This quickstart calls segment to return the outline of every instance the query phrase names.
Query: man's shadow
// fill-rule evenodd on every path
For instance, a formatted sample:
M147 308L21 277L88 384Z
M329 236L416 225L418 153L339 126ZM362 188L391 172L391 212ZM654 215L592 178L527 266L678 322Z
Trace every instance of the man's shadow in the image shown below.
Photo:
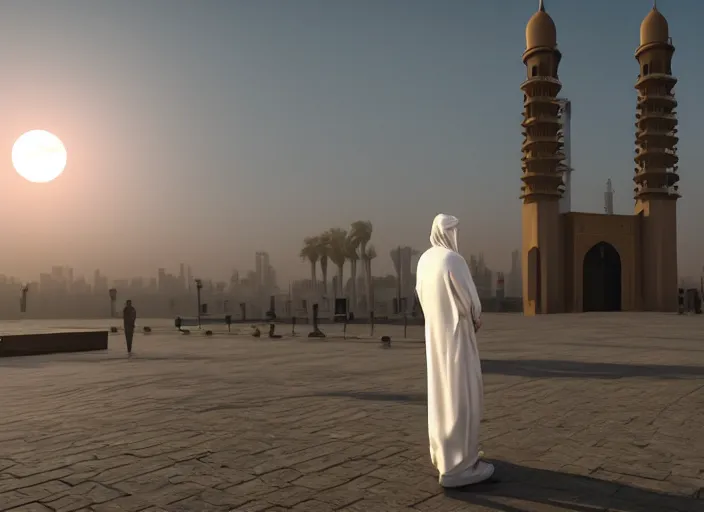
M533 378L557 378L606 379L639 378L676 379L690 379L704 377L704 366L641 364L629 364L573 361L563 360L539 360L481 359L482 373Z
M496 466L495 481L491 483L474 485L459 489L445 489L445 495L449 498L499 512L524 512L528 510L536 510L535 505L545 506L546 510L561 510L573 512L593 512L611 510L617 510L621 512L699 512L704 510L704 491L700 490L693 496L679 496L660 493L614 482L576 475L526 467L502 461L490 461Z

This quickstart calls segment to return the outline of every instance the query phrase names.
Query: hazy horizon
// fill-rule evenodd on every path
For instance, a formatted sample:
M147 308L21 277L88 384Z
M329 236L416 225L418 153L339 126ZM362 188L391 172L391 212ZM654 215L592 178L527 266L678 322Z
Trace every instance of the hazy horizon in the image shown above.
M68 265L89 279L96 268L115 278L154 274L160 266L176 272L179 263L192 264L194 273L219 279L254 268L254 252L268 251L281 283L309 276L309 267L297 257L304 237L366 219L374 224L375 274L393 273L389 250L401 244L425 250L432 218L441 211L460 218L460 250L466 254L482 252L493 269L509 271L511 251L520 247L520 161L523 64L526 22L537 9L538 0L434 0L363 0L330 2L323 0L192 1L186 0L24 0L0 4L0 41L5 62L0 94L3 116L0 133L0 183L6 199L0 203L6 244L0 273L33 280L52 265ZM573 211L602 212L606 180L613 181L615 214L632 214L637 63L633 55L639 43L639 25L652 6L651 0L544 1L557 26L564 96L572 100ZM704 112L697 90L704 75L697 52L704 42L696 21L704 14L704 4L690 0L660 0L658 7L668 20L676 51L673 60L680 127L679 274L699 276L704 262L704 238L698 233L704 175L696 164L701 130L694 126ZM44 128L61 138L68 151L68 167L56 181L40 185L23 180L12 168L11 147L22 132Z

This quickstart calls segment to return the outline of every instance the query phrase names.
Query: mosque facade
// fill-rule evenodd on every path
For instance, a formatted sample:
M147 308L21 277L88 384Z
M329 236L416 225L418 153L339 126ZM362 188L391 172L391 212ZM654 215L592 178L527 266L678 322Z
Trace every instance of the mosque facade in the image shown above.
M676 102L673 91L677 79L673 76L671 65L674 49L667 21L654 4L640 26L640 44L635 53L639 69L635 84L637 92L635 134L634 211L632 215L561 212L558 203L565 191L565 170L564 137L560 115L561 100L558 96L562 87L558 72L562 56L558 48L556 26L540 0L539 9L530 19L526 28L526 49L522 56L528 74L521 86L524 101L521 187L522 225L523 310L526 315L594 311L676 311L678 307L677 234L678 167Z

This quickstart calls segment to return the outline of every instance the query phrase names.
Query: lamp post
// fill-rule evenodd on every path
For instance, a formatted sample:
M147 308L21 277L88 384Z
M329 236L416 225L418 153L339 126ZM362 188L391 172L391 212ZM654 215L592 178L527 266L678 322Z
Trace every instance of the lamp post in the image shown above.
M26 313L27 307L27 296L29 288L26 284L22 287L21 292L21 300L20 309L21 313Z
M396 313L401 313L401 297L402 293L401 278L402 267L401 266L401 246L399 245L397 249L398 266L397 283L397 309Z
M202 280L200 279L195 279L195 281L197 292L197 302L198 304L197 317L198 326L200 329L201 325L201 290L203 286L202 284Z
M110 290L109 288L110 306L110 317L113 318L115 317L115 310L117 294L117 290L115 288L111 288Z

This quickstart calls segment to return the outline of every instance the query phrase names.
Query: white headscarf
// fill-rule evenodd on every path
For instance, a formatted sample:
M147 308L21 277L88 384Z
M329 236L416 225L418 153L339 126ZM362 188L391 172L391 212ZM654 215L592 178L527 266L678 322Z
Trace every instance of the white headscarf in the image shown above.
M459 220L454 216L443 214L438 214L435 218L432 225L430 239L431 245L435 247L443 247L458 253L457 230Z

